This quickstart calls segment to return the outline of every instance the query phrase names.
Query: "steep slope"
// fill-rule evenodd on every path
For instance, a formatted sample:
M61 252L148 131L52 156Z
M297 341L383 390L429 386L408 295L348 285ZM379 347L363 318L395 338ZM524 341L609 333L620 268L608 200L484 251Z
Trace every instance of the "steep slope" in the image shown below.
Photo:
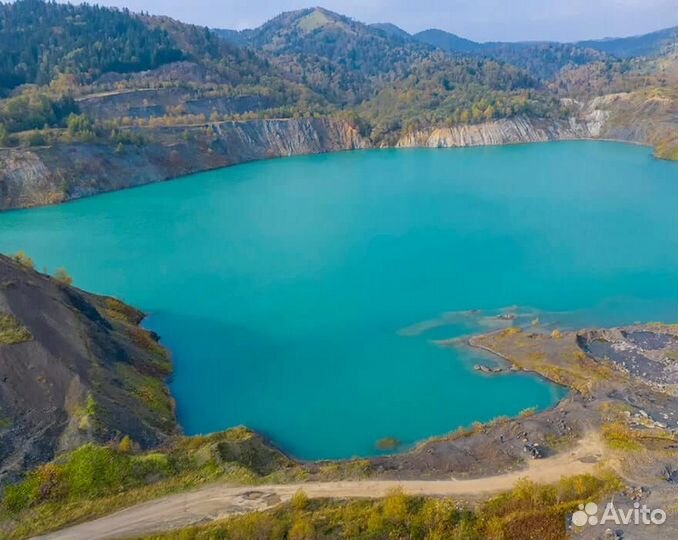
M58 452L73 449L88 441L109 442L127 435L144 448L155 446L176 431L173 403L163 381L170 371L170 362L167 354L150 334L138 327L143 314L116 300L92 295L71 287L66 279L57 280L31 270L29 259L22 257L19 262L0 256L0 443L0 483L13 478L21 471L52 458Z

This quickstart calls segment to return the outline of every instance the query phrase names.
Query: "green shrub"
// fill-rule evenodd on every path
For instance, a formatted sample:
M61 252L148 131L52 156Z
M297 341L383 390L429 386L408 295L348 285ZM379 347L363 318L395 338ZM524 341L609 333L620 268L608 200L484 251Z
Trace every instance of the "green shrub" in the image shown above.
M28 145L32 147L41 146L45 146L49 143L46 136L45 133L39 130L33 130L28 133L26 140Z

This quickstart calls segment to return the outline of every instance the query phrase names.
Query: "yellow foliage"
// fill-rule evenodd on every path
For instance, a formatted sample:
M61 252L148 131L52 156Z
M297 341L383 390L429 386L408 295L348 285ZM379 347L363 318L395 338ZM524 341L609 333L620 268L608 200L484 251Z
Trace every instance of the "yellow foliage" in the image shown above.
M34 264L31 258L27 256L24 251L20 251L14 255L13 259L18 263L25 267L30 269L34 269Z

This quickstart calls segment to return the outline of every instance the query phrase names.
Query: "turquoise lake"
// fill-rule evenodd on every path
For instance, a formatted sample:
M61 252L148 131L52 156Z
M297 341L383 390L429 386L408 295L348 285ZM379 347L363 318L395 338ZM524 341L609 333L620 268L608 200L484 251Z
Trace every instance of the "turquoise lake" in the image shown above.
M150 313L145 325L159 333L174 355L175 371L170 386L178 404L178 418L187 434L207 433L243 424L262 432L291 456L307 459L376 455L376 440L397 437L405 448L425 438L528 408L553 406L564 394L563 390L531 375L482 376L472 370L475 363L492 363L492 358L464 348L442 348L433 342L502 326L496 315L508 311L558 328L678 319L678 164L654 160L647 148L604 142L568 142L492 148L379 150L297 157L252 163L54 207L0 214L0 252L26 251L40 269L66 268L80 288L118 297Z

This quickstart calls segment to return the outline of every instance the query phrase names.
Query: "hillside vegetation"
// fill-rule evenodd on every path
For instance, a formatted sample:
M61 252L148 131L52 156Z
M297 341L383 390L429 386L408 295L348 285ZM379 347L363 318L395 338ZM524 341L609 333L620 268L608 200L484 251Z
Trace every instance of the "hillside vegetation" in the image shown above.
M9 539L22 538L43 533L86 518L93 518L131 504L217 480L249 484L255 484L277 473L290 469L290 474L295 474L294 464L280 453L266 446L259 436L243 428L238 428L208 437L176 437L160 448L150 452L140 452L136 443L129 437L105 446L88 443L32 470L22 481L6 488L0 503L0 537Z

